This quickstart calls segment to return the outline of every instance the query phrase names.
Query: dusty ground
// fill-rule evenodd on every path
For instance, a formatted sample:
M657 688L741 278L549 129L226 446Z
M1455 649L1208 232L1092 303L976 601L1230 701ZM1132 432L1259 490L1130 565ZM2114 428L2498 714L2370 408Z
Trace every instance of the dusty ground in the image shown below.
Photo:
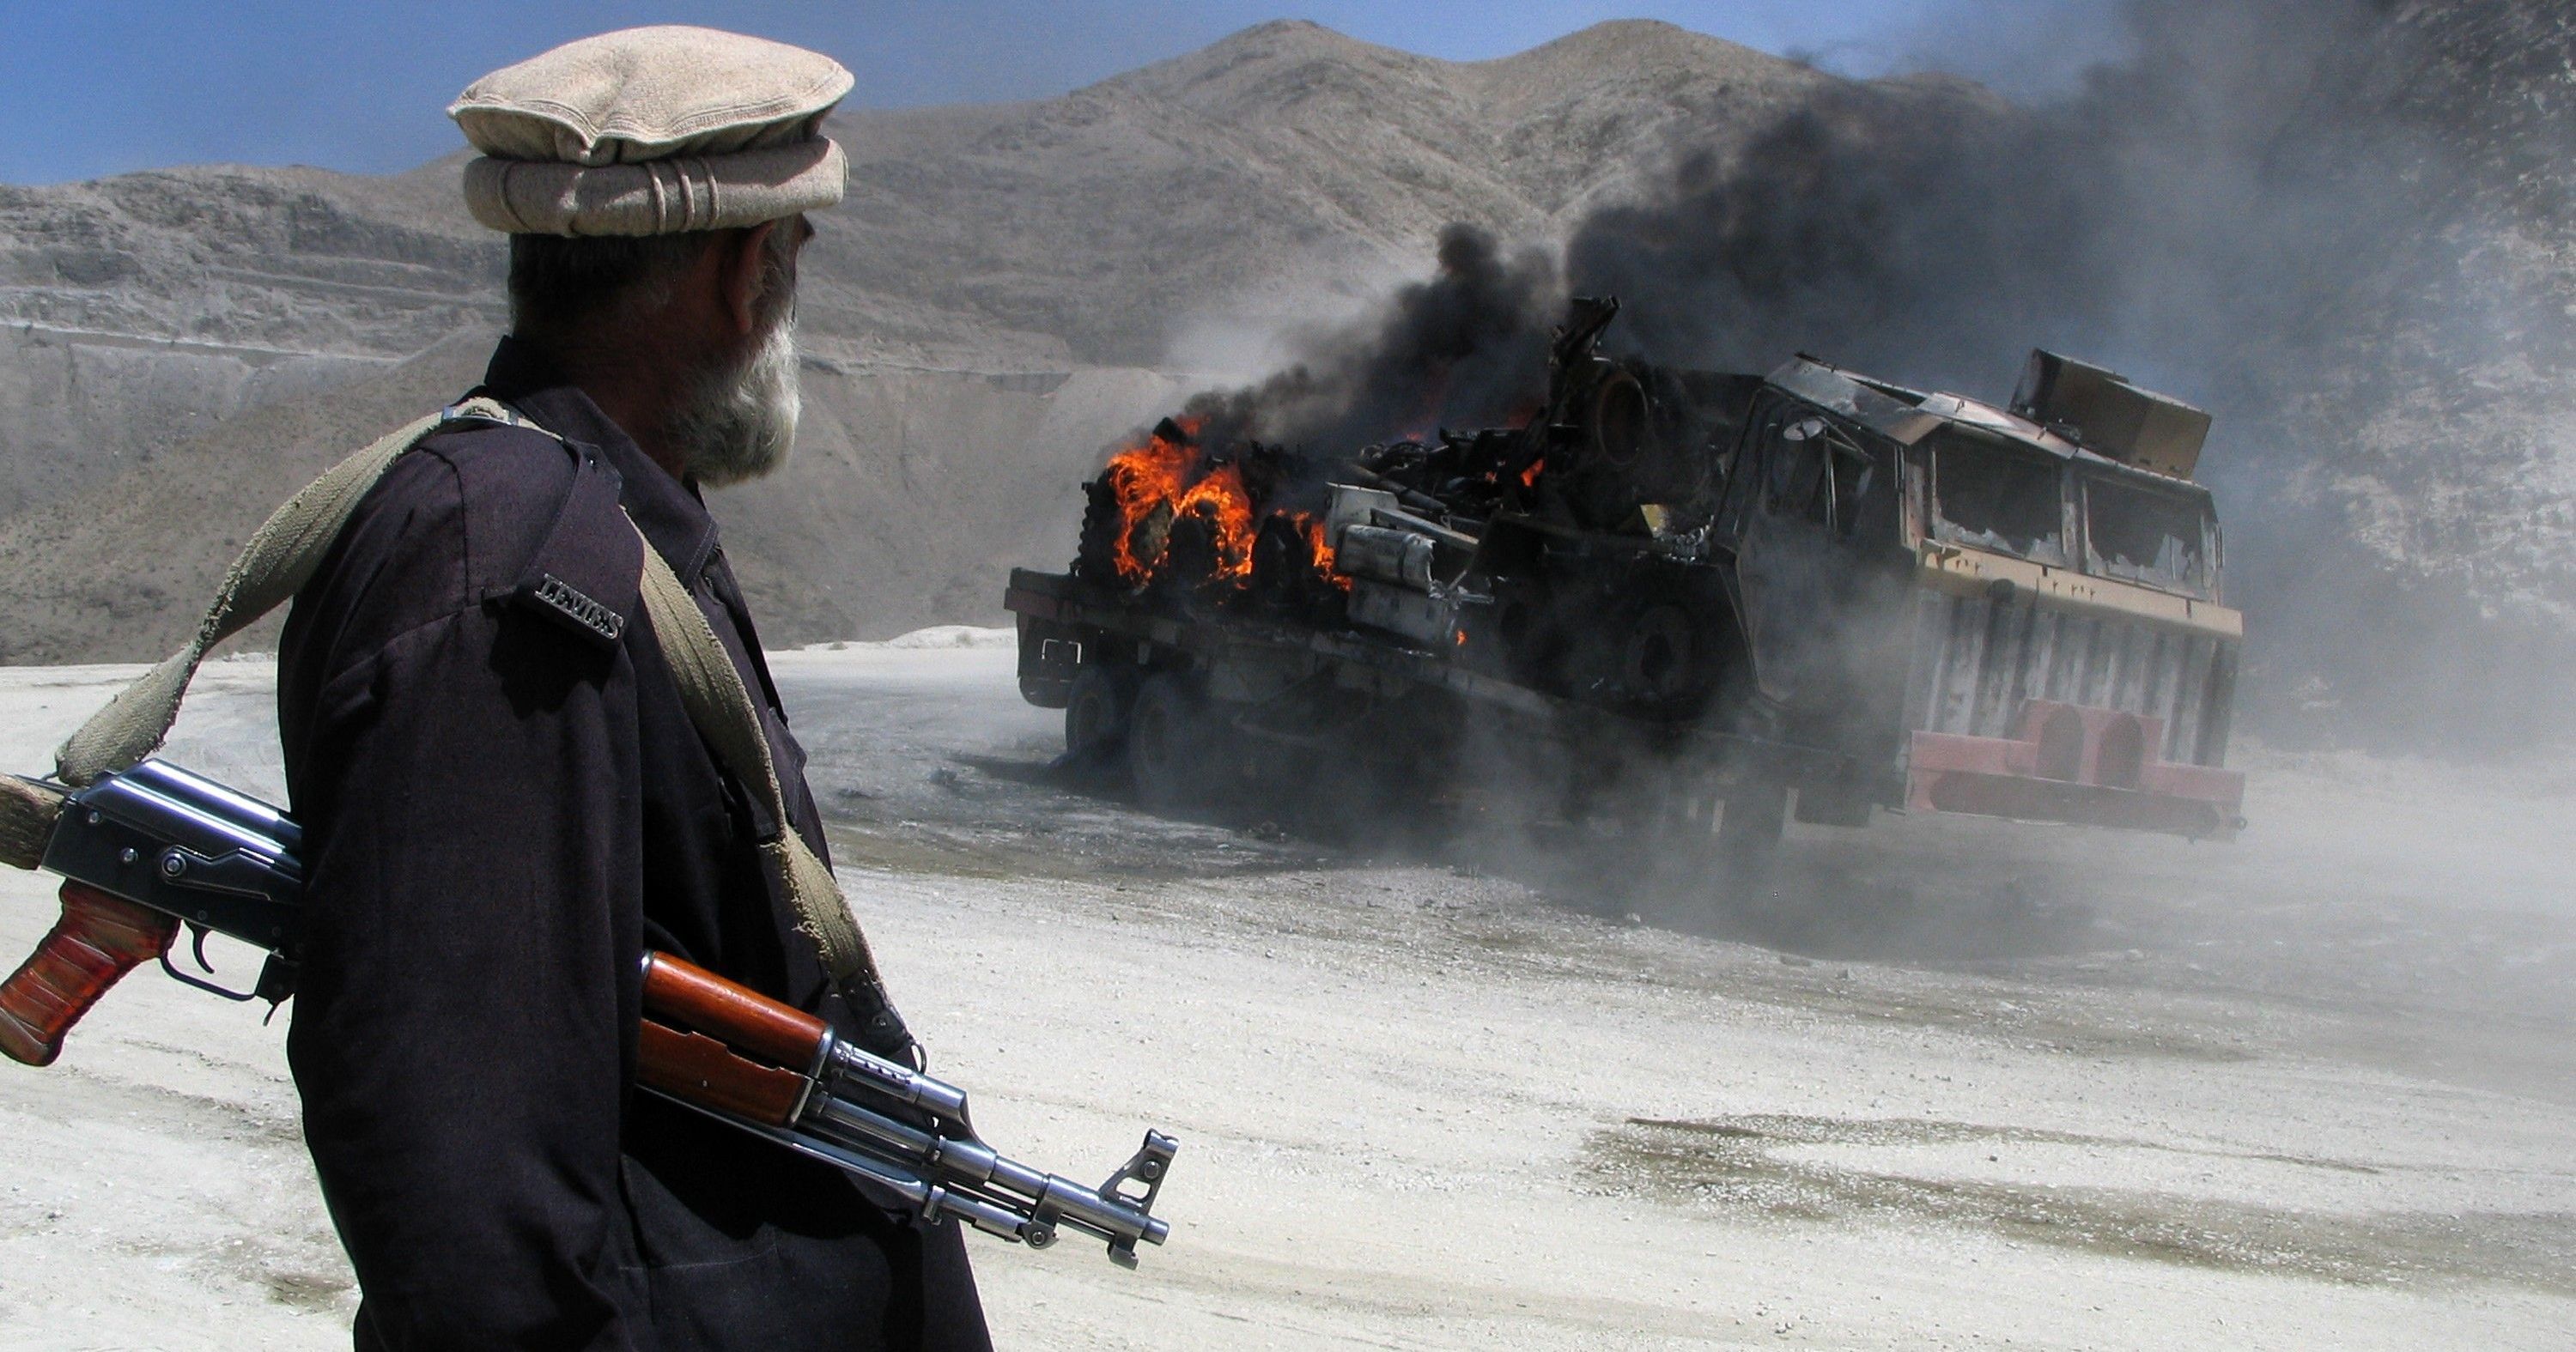
M975 1242L1001 1344L1035 1347L2564 1347L2576 1322L2576 904L2564 882L2576 845L2576 771L2498 771L2251 753L2254 829L2230 847L1974 823L1894 821L1861 834L1800 828L1769 904L1743 915L1605 885L1599 856L1325 847L1260 826L1160 822L1047 775L1053 717L1017 701L1006 649L873 649L783 655L779 663L854 896L937 1069L973 1087L991 1141L1059 1172L1107 1172L1150 1122L1186 1142L1165 1200L1174 1241L1125 1274L1076 1243L1040 1254ZM216 1348L338 1346L354 1298L301 1153L275 1025L146 973L108 998L54 1069L0 1073L0 1348ZM173 748L182 761L274 793L264 664L211 670ZM60 668L0 672L0 766L30 771L120 670ZM52 918L42 883L0 878L0 945L23 951Z

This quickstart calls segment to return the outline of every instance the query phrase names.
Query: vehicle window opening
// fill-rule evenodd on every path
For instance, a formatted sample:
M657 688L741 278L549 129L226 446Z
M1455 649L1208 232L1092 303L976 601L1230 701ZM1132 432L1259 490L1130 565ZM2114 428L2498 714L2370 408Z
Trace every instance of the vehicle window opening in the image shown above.
M2049 459L2013 451L2000 444L1956 434L1943 439L1935 449L1935 496L1944 536L2038 561L2062 563L2064 522L2061 466Z
M1821 446L1807 441L1783 439L1776 447L1771 458L1770 498L1774 511L1793 513L1803 510L1814 489Z
M2200 505L2177 496L2095 479L2086 486L2088 548L2099 571L2113 577L2198 589L2205 584L2206 516Z
M1802 517L1830 529L1834 521L1841 469L1831 429L1822 419L1810 416L1790 422L1779 431L1780 444L1775 454L1771 504L1775 512Z

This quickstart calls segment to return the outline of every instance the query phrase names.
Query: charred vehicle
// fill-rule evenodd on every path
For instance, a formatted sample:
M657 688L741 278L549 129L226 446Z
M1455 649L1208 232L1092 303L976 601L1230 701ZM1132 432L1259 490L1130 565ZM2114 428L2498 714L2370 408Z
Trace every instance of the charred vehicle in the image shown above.
M1776 839L1786 817L1856 827L1878 810L1980 814L2229 838L2239 829L2243 776L2223 767L2243 623L2224 595L2220 533L2208 490L2190 481L2209 418L2097 367L2037 351L2009 408L1894 386L1802 355L1766 376L1682 370L1600 354L1616 301L1584 300L1556 335L1546 404L1518 426L1383 443L1328 460L1256 443L1204 444L1206 427L1167 421L1093 481L1078 557L1069 574L1014 572L1006 603L1019 616L1021 689L1033 703L1066 709L1068 752L1118 762L1150 804L1182 804L1240 773L1297 776L1301 751L1423 796L1499 779L1565 809L1754 852Z

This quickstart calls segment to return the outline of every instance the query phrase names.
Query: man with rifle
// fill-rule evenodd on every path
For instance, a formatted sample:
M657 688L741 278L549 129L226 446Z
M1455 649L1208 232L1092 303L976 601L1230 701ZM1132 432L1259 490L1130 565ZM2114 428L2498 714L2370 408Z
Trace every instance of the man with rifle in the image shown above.
M464 183L476 219L509 235L512 323L477 393L500 407L428 436L391 463L297 595L280 647L280 716L293 806L304 831L305 921L289 1054L323 1191L362 1285L359 1348L981 1348L989 1345L958 1225L917 1226L834 1170L632 1089L644 950L676 956L823 1019L844 1041L907 1062L914 1048L849 921L799 894L784 849L826 843L758 637L699 491L769 474L789 452L798 414L793 292L806 215L842 197L845 159L820 128L852 77L821 54L704 29L652 27L575 42L476 81L449 111L478 150ZM685 590L753 704L776 788L759 785L694 723L677 636L639 618L647 547Z
M963 1090L927 1075L828 864L802 763L699 490L771 472L790 449L799 407L792 302L807 213L842 196L845 161L819 129L851 77L819 54L708 30L665 26L579 41L475 82L450 110L479 150L464 183L476 219L511 235L512 328L477 390L339 462L276 511L245 543L193 641L135 681L63 743L52 781L0 775L0 862L64 876L62 918L0 987L0 1057L45 1067L85 1012L135 965L238 999L303 997L287 1046L322 1187L363 1289L355 1340L363 1348L988 1348L962 1226L1043 1249L1067 1231L1101 1239L1123 1267L1171 1229L1151 1211L1178 1144L1158 1131L1096 1188L1001 1156L975 1132ZM280 658L280 721L295 817L150 756L208 650L292 597ZM250 992L227 991L171 962L180 929L246 940L271 954Z
M195 641L121 693L57 753L57 784L0 777L0 860L65 874L63 920L0 989L0 1054L43 1066L87 1007L131 966L166 954L182 922L270 948L258 995L301 995L287 1044L323 1193L362 1286L359 1348L988 1348L956 1218L1041 1247L1064 1225L1105 1239L1122 1263L1169 1228L1146 1214L1174 1147L1159 1135L1098 1190L1004 1160L973 1134L962 1092L927 1076L823 857L824 837L759 642L699 491L771 472L790 449L798 411L793 296L807 213L841 198L845 160L820 127L852 77L820 54L702 29L653 27L576 42L475 82L450 110L480 152L464 182L475 218L511 235L512 331L470 397L353 455L283 506L243 549ZM160 762L148 762L205 650L293 594L280 654L280 722L295 819Z

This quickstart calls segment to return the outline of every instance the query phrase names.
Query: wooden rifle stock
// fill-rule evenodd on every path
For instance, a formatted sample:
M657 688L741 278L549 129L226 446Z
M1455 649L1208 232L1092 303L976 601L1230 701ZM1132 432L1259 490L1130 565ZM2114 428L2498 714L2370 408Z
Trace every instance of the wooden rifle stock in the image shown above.
M789 1127L803 1105L828 1032L825 1022L667 954L646 954L642 997L646 1011L638 1046L638 1080L646 1086L696 1104L742 1115L767 1126Z
M647 1018L641 1025L638 1049L637 1078L642 1085L698 1105L738 1114L765 1125L784 1128L792 1123L805 1098L810 1084L800 1073L748 1061L714 1038L674 1029Z
M646 955L643 984L644 1009L685 1028L704 1033L772 1063L802 1072L812 1070L828 1030L824 1021L670 955L657 952Z
M75 881L61 886L62 915L41 944L0 987L0 1052L28 1066L49 1066L59 1054L66 1034L113 985L136 966L163 956L175 938L180 922L156 910L124 901Z

